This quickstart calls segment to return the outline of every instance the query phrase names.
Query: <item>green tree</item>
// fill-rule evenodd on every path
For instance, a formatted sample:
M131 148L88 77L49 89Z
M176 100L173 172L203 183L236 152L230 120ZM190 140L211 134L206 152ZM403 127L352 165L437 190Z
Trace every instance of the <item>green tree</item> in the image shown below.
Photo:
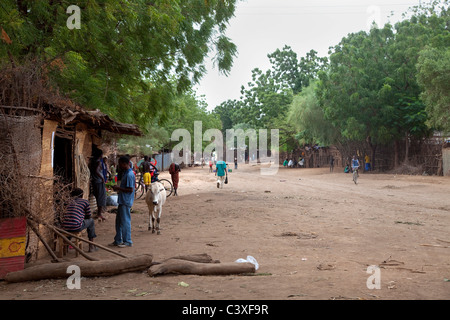
M278 116L284 114L292 100L292 91L281 84L272 76L272 72L268 70L264 72L258 68L252 69L252 82L248 82L248 89L242 86L241 91L242 97L241 99L243 104L240 110L240 114L244 122L256 129L263 128L268 129L273 128L271 125Z
M299 140L300 144L316 144L328 146L329 145L336 144L340 138L340 132L333 126L331 122L325 119L324 112L316 95L317 83L312 81L309 86L303 89L301 93L295 96L288 113L288 122L295 128L296 132L295 138Z
M227 129L232 129L235 125L241 123L239 122L243 120L240 117L240 110L242 107L242 101L237 99L232 100L228 100L223 102L215 108L213 112L218 115L221 120L223 135Z
M318 72L326 68L328 61L327 57L318 57L316 50L310 50L305 57L301 57L298 61L298 56L289 46L285 46L282 50L278 49L274 52L268 55L272 66L274 77L278 83L282 83L285 86L291 88L294 94L301 92L303 88L308 87L311 81L317 78Z
M343 137L349 140L362 141L367 140L372 149L372 159L374 159L377 144L389 142L391 135L386 125L389 112L392 108L384 103L387 89L385 81L388 73L386 62L386 47L393 36L391 28L387 26L382 29L372 29L369 35L363 31L346 36L339 44L335 46L330 56L330 66L326 73L320 73L319 98L324 111L325 119L331 121L332 125L340 130Z
M435 3L415 10L413 16L398 23L394 26L387 24L381 29L373 28L367 33L363 31L349 35L333 48L330 57L330 66L326 73L321 73L320 96L320 103L324 106L325 118L331 121L335 127L339 128L343 137L357 141L366 141L372 150L372 160L375 160L375 151L378 144L398 143L399 140L405 139L407 151L411 136L427 136L425 105L420 100L421 90L416 78L419 53L433 39L448 33L447 27L448 23L447 10L436 10ZM407 154L404 161L408 161Z
M312 50L304 57L298 59L296 54L289 46L285 46L282 50L278 49L267 56L272 64L271 69L264 72L258 68L252 69L252 81L241 87L241 96L239 100L228 100L213 110L220 115L224 129L232 128L237 124L244 123L255 129L279 129L279 140L282 151L291 151L298 146L297 132L292 122L288 120L288 111L294 95L298 93L312 81L317 78L318 71L325 68L328 59L318 57L316 52Z
M85 0L77 3L81 11L81 29L70 30L66 24L69 15L66 11L69 3L62 1L26 0L2 0L0 4L0 25L12 40L11 44L0 43L0 64L10 63L10 58L18 65L28 60L34 60L43 64L43 74L47 74L51 85L83 106L104 111L119 121L136 122L145 127L146 122L158 113L168 115L172 109L174 93L184 92L200 79L205 72L204 59L213 53L215 63L222 72L228 74L237 48L225 34L228 22L234 13L236 0L193 0L189 1L169 0L122 0Z
M426 109L429 116L429 125L450 133L450 52L449 45L446 47L437 48L433 47L429 47L421 51L417 67L419 71L417 75L418 82L424 88L421 97L426 104ZM448 34L446 39L449 39Z
M221 123L218 115L208 111L206 103L202 97L197 97L194 91L190 90L175 97L173 102L177 107L168 118L162 119L155 117L148 123L145 132L147 133L142 137L123 137L118 143L120 147L120 151L124 153L144 155L149 155L153 152L157 152L163 149L170 149L179 142L171 140L171 136L174 130L179 129L184 129L188 130L191 136L191 150L194 150L194 122L199 120L202 124L202 134L209 129L221 129ZM204 142L202 144L204 148L209 142Z
M171 135L174 130L179 129L185 129L190 132L192 142L191 146L191 150L194 150L194 125L196 121L201 122L202 132L202 136L205 131L209 129L215 129L222 130L222 124L218 114L207 110L207 105L203 98L204 97L197 97L193 91L190 91L185 94L177 98L175 102L177 106L177 109L173 111L171 115L163 126L166 131ZM179 142L170 141L169 149ZM206 141L202 141L202 146L203 148L210 143Z

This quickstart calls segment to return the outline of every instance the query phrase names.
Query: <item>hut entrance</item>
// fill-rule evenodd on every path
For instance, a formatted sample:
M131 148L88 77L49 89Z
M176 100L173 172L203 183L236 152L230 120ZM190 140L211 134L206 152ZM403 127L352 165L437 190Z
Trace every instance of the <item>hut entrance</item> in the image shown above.
M65 185L72 184L74 181L74 172L73 155L74 143L73 145L74 137L74 132L66 129L62 129L58 127L55 133L54 141L53 158L53 172L55 177L58 176Z

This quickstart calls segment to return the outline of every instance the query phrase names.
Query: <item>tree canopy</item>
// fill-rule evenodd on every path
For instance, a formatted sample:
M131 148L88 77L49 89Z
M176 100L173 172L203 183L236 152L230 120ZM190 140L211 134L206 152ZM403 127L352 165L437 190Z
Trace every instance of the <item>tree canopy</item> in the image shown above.
M0 4L0 26L3 31L3 38L9 37L10 41L0 41L0 60L2 64L11 62L21 64L27 61L37 61L43 64L43 74L48 75L49 84L84 107L101 110L120 121L131 122L145 126L157 113L163 120L174 107L174 99L177 94L184 92L200 79L205 72L204 59L213 53L215 65L226 75L230 70L237 48L225 34L228 22L234 14L236 0L195 0L187 1L173 0L169 1L155 0L91 0L77 1L80 15L80 28L69 29L68 22L72 16L67 11L69 5L66 1L22 0L3 0Z
M300 59L288 44L268 55L272 68L264 72L257 68L252 71L252 81L242 87L240 100L229 100L216 107L215 112L219 114L225 128L244 123L254 128L280 128L280 143L286 144L285 150L290 152L295 144L318 143L322 145L358 143L366 144L372 151L373 161L377 146L396 144L403 140L406 144L405 162L408 158L409 139L425 137L434 129L449 129L449 58L450 20L448 0L443 0L411 8L401 21L379 27L375 25L368 31L350 33L330 49L328 57L319 57L316 51L311 50Z
M205 131L209 129L221 129L221 122L218 115L207 110L206 102L200 97L196 96L195 92L190 90L175 97L173 102L176 107L171 113L170 117L163 121L156 117L152 119L152 121L148 123L145 132L147 133L142 137L123 137L118 143L119 151L123 153L146 155L150 155L156 151L164 149L170 149L179 142L171 141L171 134L177 129L186 129L189 133L191 137L191 150L194 150L194 125L196 121L201 121L201 130L202 138ZM202 141L202 146L204 147L210 142L206 141Z
M428 47L421 51L419 56L417 77L419 84L424 88L421 97L426 105L426 112L430 115L429 120L430 126L438 128L450 133L450 35L447 34L446 41L447 43L445 47Z

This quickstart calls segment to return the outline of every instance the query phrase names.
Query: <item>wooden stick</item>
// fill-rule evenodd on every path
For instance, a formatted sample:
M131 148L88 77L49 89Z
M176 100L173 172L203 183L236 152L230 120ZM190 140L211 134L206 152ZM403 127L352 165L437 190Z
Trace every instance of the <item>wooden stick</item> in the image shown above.
M40 241L41 241L48 252L52 257L53 258L52 262L62 262L55 254L46 241L45 241L40 233L35 227L28 219L27 222L27 223L33 231L38 237Z
M128 258L129 257L118 252L106 247L93 242L80 237L74 235L65 230L56 227L47 223L43 222L37 222L36 220L36 222L48 227L52 229L57 234L62 232L75 238L88 243L94 245L107 251L115 254L124 258ZM78 248L71 242L70 243L74 248ZM97 261L97 259L93 260L89 258L88 259L93 261ZM34 217L30 218L35 221ZM66 237L67 241L71 241L67 239ZM78 251L81 253L79 249ZM81 254L84 256L86 255Z
M94 245L109 252L113 253L124 258L128 258L129 257L116 251L106 247L98 244L94 242L87 240L81 237L76 236L65 230L55 227L53 227L57 230L66 234L70 235L70 236L82 241L86 242L86 243Z
M165 260L166 261L173 259L185 260L194 262L205 263L219 263L221 262L217 260L213 260L211 256L205 253L201 254L185 255L174 256Z
M438 245L430 244L421 244L421 246L433 247L448 248L450 247L447 246Z
M46 226L53 230L56 234L58 234L65 242L69 244L84 257L92 261L99 261L99 260L88 255L71 241L60 232L53 227L53 226L48 224L44 224L44 226Z

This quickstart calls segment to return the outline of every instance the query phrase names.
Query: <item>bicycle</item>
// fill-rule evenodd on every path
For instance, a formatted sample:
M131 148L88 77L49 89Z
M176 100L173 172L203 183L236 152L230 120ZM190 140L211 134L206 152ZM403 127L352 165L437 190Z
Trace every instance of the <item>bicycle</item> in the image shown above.
M159 179L159 172L155 165L151 163L149 164L154 168L153 175L151 179L151 183L152 183L156 181L162 183L166 191L166 197L168 197L173 193L174 189L172 183L167 179Z
M136 179L135 190L135 199L140 199L146 192L146 187L144 183L143 176L144 175L140 174L138 179ZM158 182L162 183L166 191L166 197L169 197L173 192L173 186L171 182L167 179L159 179L158 177L159 173L155 172L154 176L153 176L151 181L152 183L157 181Z
M135 183L135 199L140 199L143 195L145 192L145 185L143 180L143 176L142 175L138 175L140 176L138 180L137 178ZM138 177L136 175L136 178Z
M173 186L171 182L167 179L157 179L158 182L162 183L166 191L166 197L169 197L173 192Z

